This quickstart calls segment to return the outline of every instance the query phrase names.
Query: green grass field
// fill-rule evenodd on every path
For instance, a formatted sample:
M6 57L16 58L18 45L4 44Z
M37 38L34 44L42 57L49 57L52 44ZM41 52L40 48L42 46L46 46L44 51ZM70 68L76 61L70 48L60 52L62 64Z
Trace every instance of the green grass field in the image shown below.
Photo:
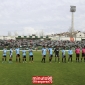
M15 59L16 61L15 52L13 58L13 63L7 63L9 62L3 63L2 62L2 53L0 50L0 85L33 85L35 84L32 84L32 76L52 76L53 78L53 84L51 85L85 85L85 71L84 73L85 69L85 62L79 62L79 63L75 61L75 55L73 55L73 63L69 62L71 63L62 63L54 62L54 56L51 64L50 62L49 64L48 59L49 58L47 54L46 61L46 63L41 63L41 57L42 59L41 53L40 51L34 52L34 61L33 63L29 63L28 53L27 56L27 63L16 63ZM7 58L7 62L9 58L9 57L8 55ZM50 85L48 84L42 84L45 85ZM37 84L35 85L40 85L41 84ZM61 58L61 56L59 57ZM59 60L61 61L61 59ZM22 56L21 57L22 59ZM67 57L68 59L68 56Z

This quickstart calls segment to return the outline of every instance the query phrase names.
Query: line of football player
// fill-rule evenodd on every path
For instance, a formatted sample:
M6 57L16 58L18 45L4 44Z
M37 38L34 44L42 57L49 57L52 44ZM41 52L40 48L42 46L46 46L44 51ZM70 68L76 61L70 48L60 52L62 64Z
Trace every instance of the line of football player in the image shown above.
M53 50L55 51L53 51L51 45L48 49L44 46L43 45L42 52L42 57L41 62L45 63L46 59L46 55L48 51L49 55L49 62L51 63L53 56L53 52L55 54L55 63L57 58L59 63L60 63L60 58L59 53L60 51L58 46L55 46L57 47ZM16 55L16 62L21 62L20 54L20 50L18 47L15 49ZM76 62L79 62L80 56L80 52L81 54L80 49L77 45L77 48L75 50L76 58ZM30 45L29 51L28 49L29 55L29 62L33 62L33 50L31 46ZM7 58L7 53L8 51L5 47L3 50L2 63L4 63L5 62ZM66 51L64 46L61 51L62 53L62 62L66 62ZM72 63L73 49L72 51L71 46L68 51L68 56L69 54L68 60L68 64L70 60ZM26 53L27 49L26 51L25 48L23 48L22 53L22 59L23 63L27 63L26 60ZM13 50L11 47L9 51L10 52L9 55L10 53L9 62L10 63L12 63L13 51ZM82 60L83 58L85 63L85 45L82 49L82 53L81 62Z

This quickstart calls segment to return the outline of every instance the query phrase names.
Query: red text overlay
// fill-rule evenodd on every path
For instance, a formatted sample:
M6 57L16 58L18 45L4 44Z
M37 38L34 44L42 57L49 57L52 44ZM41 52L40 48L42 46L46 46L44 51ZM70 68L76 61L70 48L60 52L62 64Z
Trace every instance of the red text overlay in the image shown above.
M33 76L32 79L32 83L35 84L52 84L52 76Z

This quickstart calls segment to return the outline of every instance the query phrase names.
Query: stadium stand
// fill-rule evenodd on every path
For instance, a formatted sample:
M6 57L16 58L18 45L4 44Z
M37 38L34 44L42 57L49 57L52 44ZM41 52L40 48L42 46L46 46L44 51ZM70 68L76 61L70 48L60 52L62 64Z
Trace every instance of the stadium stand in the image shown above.
M78 41L72 42L67 40L65 41L60 40L62 41L54 40L42 40L38 39L34 40L36 39L32 40L30 40L22 39L24 40L20 39L18 40L0 40L0 49L3 49L4 46L8 48L13 47L14 49L17 45L18 46L22 48L24 47L28 48L30 45L34 48L37 48L35 47L39 48L43 46L43 45L48 46L50 46L55 47L56 45L60 47L65 46L66 48L73 47L77 46L77 45L81 47L83 47L85 45L85 41Z

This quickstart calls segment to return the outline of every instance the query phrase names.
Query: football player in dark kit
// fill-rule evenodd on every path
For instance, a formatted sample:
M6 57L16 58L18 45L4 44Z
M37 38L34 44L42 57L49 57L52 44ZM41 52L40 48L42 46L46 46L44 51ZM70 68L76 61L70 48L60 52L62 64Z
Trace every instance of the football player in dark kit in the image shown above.
M58 62L60 63L59 52L59 47L57 45L55 49L54 48L55 57L55 61L56 63L56 58L58 58Z

